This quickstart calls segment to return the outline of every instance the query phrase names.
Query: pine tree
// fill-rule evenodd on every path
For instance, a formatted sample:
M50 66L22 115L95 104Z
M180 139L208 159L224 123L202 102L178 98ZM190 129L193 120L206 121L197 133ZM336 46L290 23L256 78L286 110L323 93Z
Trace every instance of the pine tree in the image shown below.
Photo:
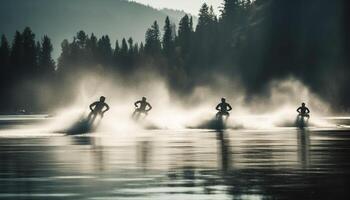
M42 40L41 45L41 49L39 55L39 65L40 73L45 76L48 76L49 79L54 72L55 70L55 63L51 56L53 49L53 47L51 41L49 37L45 35Z
M139 56L139 47L138 43L135 43L133 47L134 59L138 58L136 57Z
M127 61L127 65L130 67L132 67L134 63L135 59L135 52L133 39L130 37L127 42L128 42L129 52L128 50Z
M85 49L87 43L88 37L88 36L85 32L81 30L81 31L78 32L76 36L76 42L80 50L81 49Z
M126 55L128 52L128 46L125 38L122 39L122 44L121 49L120 51L122 52L120 53Z
M122 70L126 69L128 64L128 54L129 50L127 42L125 38L123 38L122 41L119 57L120 57L120 62L122 66L121 65L122 69Z
M10 70L11 70L10 61L10 48L9 44L5 35L1 35L0 54L0 83L1 87L0 88L0 95L7 98L1 98L0 101L0 109L1 111L8 110L10 105L11 100L7 97L12 88L11 89L13 75Z
M222 22L224 30L227 34L232 34L232 31L239 26L241 19L242 21L241 17L244 7L242 4L241 0L224 0L223 8L221 11L221 17L220 21Z
M139 53L141 57L144 53L144 46L143 42L140 43L139 52Z
M2 73L5 69L9 68L10 60L10 48L9 44L5 35L3 35L1 36L0 53L0 70Z
M238 10L239 10L241 4L240 0L224 0L223 7L223 9L221 11L221 18L224 20L233 20L236 15Z
M118 55L120 52L120 47L119 42L120 41L116 40L114 52L114 55Z
M159 26L156 20L151 27L147 30L146 35L145 42L146 40L145 49L146 53L149 55L157 55L161 52L161 48L160 33Z
M129 54L131 57L134 53L134 48L133 39L130 37L128 40Z
M61 54L59 58L58 59L58 66L57 70L61 73L62 76L64 74L66 70L69 70L68 65L70 64L71 60L71 48L69 43L67 39L66 39L62 41L61 46Z
M113 59L113 51L111 45L110 40L108 35L105 35L100 38L98 42L98 51L100 55L100 63L108 65L110 65Z
M23 32L22 34L23 40L23 59L24 69L25 76L27 76L29 77L35 74L37 67L37 52L35 39L35 35L31 30L29 27L26 27Z
M18 77L22 75L23 67L23 39L22 34L18 31L16 31L13 42L11 50L10 60L11 64L11 71L16 73L18 76Z
M196 49L194 58L198 66L202 69L205 67L213 65L213 60L216 60L217 55L215 47L218 43L217 38L217 23L215 14L212 6L209 7L208 5L204 3L200 10L198 22L196 29L195 37L195 45Z
M114 64L117 65L119 64L120 60L119 61L120 57L120 53L121 49L120 48L119 42L120 41L116 40L115 46L113 54L114 60Z
M120 52L121 58L124 62L125 61L128 54L129 49L127 43L126 39L124 37L122 40L122 44Z
M182 55L186 57L189 57L189 53L191 44L192 33L190 19L188 15L186 15L180 20L179 27L177 41L177 45L180 47Z
M97 60L99 55L98 48L98 43L97 45L98 40L96 36L92 33L89 38L86 39L86 48L87 58L93 65Z
M168 16L165 21L164 31L163 40L162 38L163 50L164 54L169 58L174 52L174 38L173 34L172 25L170 24L170 20Z
M196 31L203 31L200 29L205 29L211 22L211 18L209 12L209 8L207 4L205 3L204 3L201 8L199 14L198 23L196 29Z
M41 43L42 42L38 41L36 43L35 49L36 47L36 58L37 64L39 67L39 58L41 50Z

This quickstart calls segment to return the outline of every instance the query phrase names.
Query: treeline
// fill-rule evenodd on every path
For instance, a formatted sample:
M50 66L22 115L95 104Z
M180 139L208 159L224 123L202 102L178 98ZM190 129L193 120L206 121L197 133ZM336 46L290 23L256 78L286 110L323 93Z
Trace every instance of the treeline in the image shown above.
M100 37L80 31L70 40L64 40L61 45L62 51L56 66L51 57L52 46L49 38L45 36L38 43L28 27L21 33L17 31L11 46L3 35L0 50L1 81L1 93L8 97L1 104L1 110L9 108L15 109L50 108L42 102L38 104L37 98L41 96L32 92L24 98L32 105L25 105L14 93L20 82L28 87L28 80L35 80L38 85L47 85L48 91L55 91L54 93L46 92L47 102L55 102L56 106L60 102L74 99L75 83L80 74L91 72L110 75L117 74L128 82L135 75L149 71L156 72L166 80L171 90L178 95L187 96L195 86L212 84L217 75L240 80L247 91L248 96L253 95L266 94L267 85L272 80L285 78L291 75L298 78L329 102L333 102L340 109L350 107L349 82L349 59L350 47L347 9L350 5L344 0L335 1L317 0L304 1L300 0L224 0L223 6L219 14L214 13L213 8L204 3L200 10L198 24L194 25L191 17L185 15L177 26L166 17L164 27L159 27L156 20L146 32L144 43L135 43L132 38L126 38L116 41L110 41L108 34Z
M35 35L30 28L26 27L22 32L17 31L11 44L4 35L1 36L0 55L0 82L1 86L0 91L1 96L0 103L0 112L25 112L26 110L41 111L48 109L48 101L54 98L46 92L53 88L51 87L53 83L52 81L55 76L56 70L55 63L51 56L51 54L53 47L48 36L44 36L40 41L35 41Z

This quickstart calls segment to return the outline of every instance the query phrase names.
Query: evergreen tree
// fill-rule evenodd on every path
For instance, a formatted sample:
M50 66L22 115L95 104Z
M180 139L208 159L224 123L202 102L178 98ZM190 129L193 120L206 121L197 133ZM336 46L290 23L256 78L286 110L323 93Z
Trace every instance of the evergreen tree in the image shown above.
M133 39L130 37L128 40L129 54L131 57L134 53L134 48Z
M104 64L109 65L112 63L113 57L113 51L111 45L110 40L108 35L105 35L100 38L98 42L98 49L100 56L100 63Z
M221 18L223 22L224 22L226 26L230 26L229 23L233 24L233 25L238 22L237 19L238 15L240 14L241 2L240 0L224 0L223 7L223 8L221 11Z
M216 61L218 56L216 47L218 42L217 33L217 25L216 16L211 5L211 7L204 3L200 10L198 22L194 39L195 43L196 50L194 52L194 61L197 65L202 70L206 67L213 66L215 61Z
M91 64L95 64L98 58L99 51L97 41L98 43L98 40L96 36L92 33L88 39L87 39L86 43L87 59L89 60Z
M121 49L120 48L119 42L120 41L116 40L115 46L113 54L114 60L114 64L117 65L119 64L120 60L119 61L120 57L120 53Z
M30 76L35 74L37 67L37 52L35 39L35 35L31 30L29 27L26 27L23 32L22 34L23 40L23 55L24 71L25 75L30 77Z
M183 57L190 57L189 55L191 44L192 33L190 19L188 15L186 15L180 20L179 27L177 40L177 44L180 48L181 53Z
M10 101L11 101L8 96L10 91L11 91L12 81L12 76L10 62L10 48L9 44L5 35L1 35L0 54L0 85L1 85L0 89L0 93L3 97L7 97L5 98L1 98L0 101L0 111L8 110Z
M121 49L120 48L119 42L120 41L116 40L114 52L114 55L116 58L119 54Z
M172 25L170 24L170 20L168 16L165 21L164 31L163 40L162 38L163 50L164 54L166 55L168 59L169 59L172 54L174 54L174 39Z
M88 37L88 36L85 32L81 30L81 31L78 32L75 39L79 49L85 49L87 43Z
M137 59L137 56L139 56L139 47L138 43L135 43L133 47L134 59Z
M139 52L140 56L142 56L143 55L145 50L144 51L144 46L143 42L140 43Z
M62 41L61 46L61 54L59 58L58 59L58 67L57 69L60 73L62 75L64 74L66 70L69 70L68 65L70 64L71 60L71 50L70 45L67 39L66 39Z
M222 42L226 44L229 44L233 42L229 40L231 40L234 33L234 30L239 29L240 25L242 25L241 23L244 6L241 1L242 0L224 0L224 6L222 10L221 11L221 20L220 18L221 26L221 37L223 38ZM229 51L227 48L225 51Z
M125 38L123 38L122 41L119 57L120 57L120 62L122 66L121 65L122 71L123 71L128 68L128 56L129 50L127 42Z
M51 41L49 37L45 35L42 40L41 45L41 49L39 55L39 66L40 72L43 76L47 76L49 79L55 70L55 63L51 56L53 49L53 47Z
M126 56L128 52L128 45L125 38L122 39L122 44L120 52L122 55Z
M130 37L127 42L128 42L129 52L128 50L127 60L127 64L129 67L133 67L133 66L135 59L135 51L134 46L133 39Z
M7 39L5 35L3 35L1 36L0 53L0 71L3 72L4 72L5 69L9 68L10 60L10 47Z
M22 34L18 31L16 31L13 42L11 50L10 60L11 64L12 72L16 72L17 75L19 75L18 78L22 73L23 69L23 39Z
M39 62L41 49L41 45L40 41L37 41L36 44L35 49L36 47L36 57L37 65L40 69L39 63L40 64Z
M210 14L209 13L209 8L207 4L205 3L204 3L201 8L199 13L199 17L197 26L196 31L201 31L201 29L205 29L210 24L212 19L211 18Z
M159 55L160 51L161 53L161 48L160 33L159 26L156 20L151 27L147 30L146 35L145 42L146 40L145 48L145 52L149 55Z

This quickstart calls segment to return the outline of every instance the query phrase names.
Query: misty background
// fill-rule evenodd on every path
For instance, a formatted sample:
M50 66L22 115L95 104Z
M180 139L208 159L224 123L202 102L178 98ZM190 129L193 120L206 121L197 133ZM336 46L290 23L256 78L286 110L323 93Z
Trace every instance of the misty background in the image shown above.
M60 53L60 45L63 40L67 38L71 38L72 35L80 30L84 30L89 33L93 33L100 36L108 34L113 42L118 38L131 37L136 41L143 41L145 31L151 23L155 20L159 21L160 25L163 25L165 17L169 16L174 23L178 23L179 21L186 13L182 11L163 8L164 9L156 9L152 7L126 0L104 0L100 1L92 0L61 0L57 1L53 0L0 0L0 33L7 35L11 40L16 30L22 30L28 26L36 33L37 40L46 35L50 36L54 48L53 55L55 59L59 57Z
M47 112L70 104L81 97L81 91L88 91L87 97L97 95L100 85L107 81L112 85L125 91L139 89L146 82L159 81L164 82L171 97L190 105L209 97L205 97L205 91L200 99L192 99L199 89L225 91L220 94L234 98L241 98L244 92L243 100L247 105L258 98L268 100L272 97L271 86L279 81L294 79L302 84L337 111L347 111L350 105L349 84L349 55L350 51L348 2L344 0L331 1L323 0L295 1L279 0L224 0L220 12L204 3L197 18L183 12L165 9L159 10L133 2L105 0L100 1L84 0L56 1L31 0L27 1L16 0L12 1L0 0L0 30L2 34L0 50L1 97L0 111L4 113L21 112ZM275 102L277 107L285 102ZM299 95L297 87L294 95Z

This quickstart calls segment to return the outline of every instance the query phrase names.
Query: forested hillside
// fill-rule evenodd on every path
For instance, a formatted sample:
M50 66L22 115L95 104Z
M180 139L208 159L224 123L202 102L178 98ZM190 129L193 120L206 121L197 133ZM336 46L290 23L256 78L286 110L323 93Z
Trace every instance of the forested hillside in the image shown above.
M162 24L168 14L173 22L177 23L184 14L180 11L171 10L172 14L170 15L166 12L170 10L159 10L137 3L124 0L57 0L0 0L0 33L12 36L16 30L22 30L26 27L30 27L36 33L39 38L45 35L49 35L52 40L54 47L53 57L57 58L60 54L60 44L64 38L70 38L72 34L80 30L84 30L88 32L93 32L99 36L107 34L114 40L123 37L132 37L137 41L144 41L144 32L150 23L157 19Z
M247 97L264 94L267 86L273 80L286 78L292 76L300 80L338 110L348 109L350 105L349 78L350 51L348 1L342 0L335 1L321 0L257 0L252 2L248 0L225 0L221 13L215 13L209 5L204 4L200 11L198 24L194 25L192 17L185 15L174 29L171 19L167 18L147 24L148 28L142 32L145 36L145 43L135 42L135 38L119 37L116 41L108 35L98 35L88 30L80 31L74 36L67 37L61 44L62 51L56 65L50 57L52 47L49 38L43 38L38 44L30 28L17 32L12 43L3 35L0 56L2 81L2 93L11 98L1 100L6 102L1 109L16 109L24 107L28 109L38 109L37 102L35 93L30 91L25 102L18 100L10 88L26 80L34 78L40 80L40 84L50 88L55 93L46 95L46 99L58 101L74 100L74 83L80 73L91 72L112 75L121 75L126 82L140 71L154 71L164 78L173 94L184 98L192 93L194 87L212 85L214 78L218 76L240 81L247 92ZM59 88L65 88L64 92Z

